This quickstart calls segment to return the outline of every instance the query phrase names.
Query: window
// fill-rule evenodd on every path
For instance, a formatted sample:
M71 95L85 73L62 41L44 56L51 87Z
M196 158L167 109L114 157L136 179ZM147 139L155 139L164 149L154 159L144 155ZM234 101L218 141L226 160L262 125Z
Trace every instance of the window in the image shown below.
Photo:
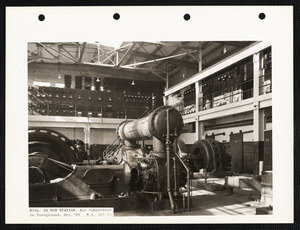
M260 68L259 87L259 95L270 93L272 92L272 57L271 48L269 48L261 52L260 56Z
M75 76L75 89L82 89L82 77L80 76Z
M91 88L91 77L85 77L85 89L90 90Z
M98 76L97 78L94 78L94 82L95 90L99 91L100 89L101 84L101 80Z
M55 87L60 88L64 88L65 86L65 84L63 83L55 83Z
M199 101L199 110L204 110L221 106L247 99L253 97L253 68L252 55L250 57L235 64L230 66L227 68L214 74L206 79L202 79L202 97Z
M51 83L49 82L35 81L33 81L33 86L39 86L50 87L51 85Z
M65 86L67 88L71 88L72 80L72 79L71 75L66 75L64 76Z

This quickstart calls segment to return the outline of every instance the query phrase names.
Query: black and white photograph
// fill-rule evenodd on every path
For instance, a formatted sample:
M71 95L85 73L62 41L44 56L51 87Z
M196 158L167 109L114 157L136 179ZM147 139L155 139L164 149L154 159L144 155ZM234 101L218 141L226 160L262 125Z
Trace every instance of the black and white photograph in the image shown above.
M30 207L114 207L115 215L159 215L178 214L199 215L272 214L272 58L271 45L266 42L231 41L181 42L143 42L122 42L119 47L109 47L98 42L92 43L84 42L28 43L28 69L29 201ZM201 74L209 68L211 74Z
M257 222L274 221L283 205L279 195L284 183L289 194L293 193L291 182L292 145L287 147L284 154L278 142L278 133L285 135L281 143L291 143L285 139L291 135L291 120L284 125L280 122L279 111L290 119L291 105L288 100L280 101L280 97L289 99L292 74L288 71L283 77L281 66L290 66L291 62L280 62L278 38L272 40L269 32L257 26L257 31L241 27L250 36L226 36L214 30L213 36L202 35L205 30L188 25L186 29L198 30L199 34L184 35L171 32L172 36L166 35L170 29L179 31L183 24L174 25L162 30L158 24L162 35L145 25L140 27L142 32L155 34L149 37L140 34L138 25L116 26L127 15L121 10L117 11L109 8L105 15L110 13L110 30L106 31L108 25L84 28L77 28L77 32L86 34L78 37L51 33L55 29L47 24L51 17L51 11L35 9L35 23L48 26L49 37L39 33L35 36L30 35L22 41L22 69L13 71L22 79L18 88L23 96L21 110L24 116L21 120L20 133L23 137L21 144L24 148L19 174L25 175L21 184L24 195L11 202L16 204L19 198L27 213L18 221L39 222L52 220L67 223L72 220L96 223L104 218L106 222L131 221L133 217L144 218L155 217L159 221L188 221L180 218L200 218L211 222L213 218L221 221L244 222L257 217ZM266 8L253 12L257 24L272 17L273 10ZM181 23L195 23L196 9L190 12L188 7L180 16ZM285 201L287 216L293 218L291 203L292 196ZM95 7L89 11L82 9L86 13L97 14ZM67 28L56 22L59 32ZM129 30L128 34L109 31L118 29L122 31ZM14 96L13 88L9 88L9 100ZM288 174L287 181L282 181L282 173ZM12 156L6 159L10 166L13 162ZM283 7L284 16L291 12ZM7 166L7 177L13 169ZM138 35L132 35L129 31L136 31ZM234 25L228 24L231 32ZM195 223L201 219L190 219ZM91 30L91 36L85 33ZM8 112L17 110L8 108ZM287 48L291 46L288 39ZM140 7L142 13L145 7ZM292 221L287 217L285 221Z

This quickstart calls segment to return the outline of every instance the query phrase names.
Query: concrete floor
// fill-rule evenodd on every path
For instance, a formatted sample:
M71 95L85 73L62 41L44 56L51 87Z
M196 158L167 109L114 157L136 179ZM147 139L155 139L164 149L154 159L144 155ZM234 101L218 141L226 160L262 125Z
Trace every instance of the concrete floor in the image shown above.
M224 185L224 179L218 179L210 179L206 181L207 183L202 179L196 179L192 180L191 208L190 212L185 211L185 212L181 209L174 214L177 215L245 215L256 215L256 208L261 207L260 200L260 193L256 191L236 189L233 189L233 193L231 194L226 191ZM115 216L166 216L173 215L170 209L159 211L152 211L141 208L138 207L136 210L127 211L115 212Z

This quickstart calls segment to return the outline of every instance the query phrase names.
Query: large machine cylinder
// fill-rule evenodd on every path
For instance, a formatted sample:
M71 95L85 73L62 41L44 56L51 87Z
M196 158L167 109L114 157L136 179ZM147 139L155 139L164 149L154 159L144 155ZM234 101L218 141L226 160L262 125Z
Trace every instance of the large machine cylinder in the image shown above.
M180 135L183 127L183 120L181 115L179 111L174 108L170 106L161 106L156 109L146 117L136 120L130 121L126 121L120 124L117 129L117 133L119 137L123 140L132 141L146 140L155 137L162 141L166 141L167 125L167 110L169 110L169 130L171 138L174 137L175 130L177 131L177 135Z

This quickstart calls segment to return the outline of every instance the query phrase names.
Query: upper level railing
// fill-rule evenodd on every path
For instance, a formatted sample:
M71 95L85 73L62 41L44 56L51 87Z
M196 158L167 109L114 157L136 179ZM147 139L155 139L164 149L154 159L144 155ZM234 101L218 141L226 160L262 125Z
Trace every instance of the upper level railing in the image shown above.
M272 79L271 72L264 74L259 77L259 95L267 94L272 92Z
M253 80L249 80L240 84L236 84L228 87L222 90L216 91L210 94L204 95L203 96L199 98L199 111L206 110L219 107L225 105L241 101L253 97Z

